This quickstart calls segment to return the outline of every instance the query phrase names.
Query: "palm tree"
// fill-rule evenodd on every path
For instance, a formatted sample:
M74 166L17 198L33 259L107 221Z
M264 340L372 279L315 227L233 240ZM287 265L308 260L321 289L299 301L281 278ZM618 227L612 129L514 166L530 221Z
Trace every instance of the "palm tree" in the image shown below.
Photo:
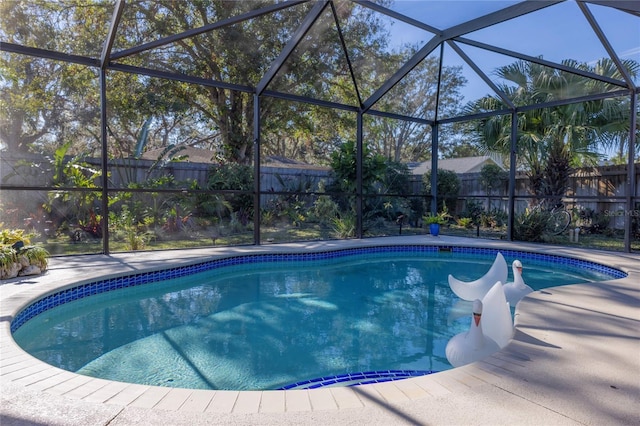
M526 171L529 181L529 192L536 198L544 198L551 204L559 202L565 192L569 177L576 166L595 165L599 159L598 148L605 146L619 146L629 139L629 98L609 98L527 111L518 114L517 167ZM620 89L613 85L529 62L519 61L497 69L496 74L506 82L499 88L517 105L533 105ZM471 134L486 151L508 155L510 148L511 115L502 115L480 120L473 128ZM602 59L592 66L571 60L563 60L563 65L622 80L622 76L610 59ZM508 108L498 97L485 97L469 104L465 109L468 114ZM625 61L628 70L635 76L639 67L635 61Z

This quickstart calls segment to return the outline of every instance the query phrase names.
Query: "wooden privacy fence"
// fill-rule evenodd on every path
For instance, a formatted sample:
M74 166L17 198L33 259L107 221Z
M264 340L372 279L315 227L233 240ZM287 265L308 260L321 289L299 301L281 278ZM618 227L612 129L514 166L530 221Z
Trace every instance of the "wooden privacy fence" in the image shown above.
M596 213L609 213L615 227L623 227L625 215L640 215L640 163L636 164L634 205L637 212L628 212L626 202L628 187L626 165L577 169L570 178L564 200L566 207L590 210ZM124 189L131 182L142 184L149 179L172 175L177 182L193 180L197 181L201 188L206 188L209 171L216 166L209 163L169 162L154 168L154 161L134 159L109 160L109 186L115 189ZM270 193L297 191L317 191L320 182L331 183L330 169L326 167L292 165L276 166L261 166L261 192ZM14 157L4 151L0 159L0 178L3 185L48 187L53 181L53 172L50 159L40 155L30 154L26 156ZM481 202L486 210L495 209L506 212L508 204L507 193L507 182L489 194L482 185L479 173L459 174L461 185L456 212L461 213L469 199ZM524 173L516 176L516 212L520 213L529 205L528 180ZM422 175L411 175L407 194L414 195L423 195ZM81 160L97 169L101 167L101 159L90 158ZM260 199L263 204L276 195L266 194Z
M635 168L635 194L631 194L635 200L634 209L629 212L626 202L628 187L628 169L627 165L605 166L577 169L572 175L569 180L563 201L568 210L574 208L579 210L590 211L597 214L604 214L611 217L611 226L618 228L623 228L625 216L633 216L640 217L640 163L636 163ZM487 210L495 209L506 212L508 207L507 188L508 182L504 182L502 187L494 190L489 195L481 184L479 172L470 174L460 174L461 184L458 206L462 212L468 199L473 199L482 203ZM516 213L522 213L529 205L531 195L528 191L528 179L523 173L519 173L516 177L515 198L515 207Z

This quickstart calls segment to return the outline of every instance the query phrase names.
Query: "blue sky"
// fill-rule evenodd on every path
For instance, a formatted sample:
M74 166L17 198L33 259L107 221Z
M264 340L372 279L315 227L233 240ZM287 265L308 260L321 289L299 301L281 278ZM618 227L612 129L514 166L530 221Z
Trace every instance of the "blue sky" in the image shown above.
M580 62L592 63L608 55L575 1L567 1L541 10L464 36L463 37L533 56L542 56L547 60L558 62L564 59L574 59ZM443 29L520 2L501 0L479 1L437 0L402 0L394 2L392 9L437 28ZM607 7L589 4L588 8L595 17L613 47L623 59L633 59L640 62L640 19L629 14ZM463 65L463 73L469 81L466 99L470 99L483 96L489 89L456 54L445 52L445 65ZM493 54L486 54L479 50L461 45L467 54L489 75L498 67L515 62L514 58ZM427 42L432 34L397 21L392 24L399 35L390 41L391 46L396 46L404 42ZM635 83L640 82L640 76Z

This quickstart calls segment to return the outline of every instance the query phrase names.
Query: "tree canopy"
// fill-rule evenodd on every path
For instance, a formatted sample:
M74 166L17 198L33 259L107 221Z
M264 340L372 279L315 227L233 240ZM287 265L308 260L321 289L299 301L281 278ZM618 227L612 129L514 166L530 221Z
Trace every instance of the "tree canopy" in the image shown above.
M248 164L253 163L254 133L254 98L250 92L236 89L256 86L313 6L312 2L228 25L133 54L125 54L118 60L126 66L176 75L195 75L202 79L230 84L200 85L131 72L107 71L107 98L108 155L112 158L135 157L141 133L145 132L145 151L181 144L211 150L216 160ZM51 152L66 142L71 142L70 152L100 156L100 103L98 70L88 66L10 54L0 57L2 99L0 119L0 144L12 152ZM371 9L357 8L353 2L336 2L336 15L340 24L341 38L331 8L327 8L273 78L269 89L322 101L357 106L418 49L413 45L388 47L389 31ZM354 138L355 114L318 105L290 102L267 96L261 98L262 142L263 155L283 156L314 164L328 165L337 145ZM9 40L59 51L81 51L92 57L98 55L101 46L99 22L108 20L108 9L99 3L88 2L85 7L64 7L54 2L37 3L11 2L3 4L5 32ZM135 3L124 9L113 46L123 52L140 44L186 32L248 13L268 3L258 2L181 2L164 1ZM369 119L366 129L371 150L393 161L420 161L430 158L430 126L410 121L381 118ZM431 57L396 86L394 94L382 98L376 106L383 110L427 118L436 101L439 63ZM443 68L441 82L451 89L447 98L439 100L445 109L459 109L459 90L465 82L455 67ZM64 37L53 37L56 24L67 26ZM350 63L344 59L345 39L349 45Z
M628 140L630 108L628 97L600 99L530 110L518 114L517 156L518 166L528 174L531 194L537 197L550 197L550 202L556 203L564 194L569 176L574 168L581 165L596 165L599 158L598 149L604 145L618 148ZM501 91L518 106L561 100L573 96L589 95L615 89L585 78L539 65L519 61L495 71L509 83L502 84ZM477 143L488 151L500 153L507 157L511 148L511 117L507 115L498 115L478 121L470 133ZM499 97L489 96L469 104L466 108L469 112L481 112L507 107ZM577 64L573 61L564 61L568 65L593 72L607 72L609 77L619 77L617 69L607 58L594 65ZM625 66L635 74L640 69L638 63L630 62Z

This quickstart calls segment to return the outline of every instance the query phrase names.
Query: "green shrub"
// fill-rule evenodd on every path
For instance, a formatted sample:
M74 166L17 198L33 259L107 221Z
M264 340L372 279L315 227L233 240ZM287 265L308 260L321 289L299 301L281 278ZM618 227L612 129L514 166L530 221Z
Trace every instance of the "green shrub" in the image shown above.
M48 251L44 247L40 246L25 246L19 253L24 256L29 260L29 264L37 266L43 272L47 269L48 265L48 258L50 255Z
M0 245L0 268L4 269L17 261L17 253L15 249L8 245Z
M213 166L209 172L207 184L207 189L212 190L221 190L240 191L242 192L225 194L225 198L231 206L231 211L237 212L242 211L249 214L251 219L254 211L253 200L254 180L253 169L251 166L232 163L227 163Z
M442 210L438 213L434 215L430 213L424 216L423 215L423 220L426 225L437 224L444 225L448 223L451 218L447 206L445 202L443 202Z
M455 213L456 203L461 186L461 182L457 174L452 171L441 169L437 169L437 183L436 194L439 199L444 201L449 210ZM423 175L423 187L425 195L433 195L431 184L431 170Z
M483 227L494 228L503 226L507 222L508 215L504 212L495 209L490 212L481 214L480 222Z
M491 163L483 166L480 173L480 182L490 196L492 194L494 189L504 190L505 184L508 180L509 176L507 171L504 170L496 164Z
M480 223L485 210L483 204L480 202L472 199L466 201L465 208L460 216L464 217L471 218L474 225L479 225Z
M332 222L334 218L338 215L338 205L332 200L330 196L326 195L320 195L314 203L313 207L311 211L313 219L323 225L326 225Z
M543 235L546 230L549 219L549 213L541 210L528 210L523 213L515 217L513 231L515 240L525 241L538 242L544 241Z
M0 278L4 279L13 277L20 271L30 265L37 266L42 273L47 269L49 253L45 248L41 246L29 245L31 236L36 235L32 233L28 234L22 229L2 229L0 232Z
M10 246L20 241L27 245L31 243L30 239L37 235L33 233L28 233L23 229L0 229L0 245L8 245ZM5 224L0 223L0 228Z
M462 227L465 228L472 228L473 226L473 219L469 217L461 217L456 220L457 225Z
M589 230L591 233L602 234L607 234L606 230L610 227L611 218L603 213L597 213L593 215L591 223Z
M356 216L353 214L347 214L340 217L334 218L332 222L335 235L338 238L350 238L355 236L356 226Z
M275 222L275 216L272 210L264 209L262 209L261 214L261 224L264 226L272 226Z
M425 225L438 224L442 225L446 224L446 220L445 220L441 217L438 215L433 215L429 213L428 215L423 216L423 221Z

